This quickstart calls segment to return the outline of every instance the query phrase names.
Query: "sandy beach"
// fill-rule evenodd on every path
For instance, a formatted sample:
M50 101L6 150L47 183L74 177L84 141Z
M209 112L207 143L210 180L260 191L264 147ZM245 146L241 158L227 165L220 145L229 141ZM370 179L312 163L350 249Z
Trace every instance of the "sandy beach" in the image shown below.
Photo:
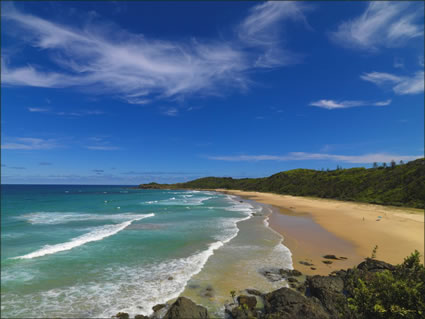
M327 274L333 270L343 269L356 265L366 257L371 255L373 247L378 244L377 258L393 264L402 262L404 258L416 249L424 256L424 211L419 209L387 206L313 198L234 190L215 189L217 191L238 196L276 207L275 213L270 216L269 221L270 226L284 237L284 244L291 250L294 267L307 274ZM331 260L332 264L325 264L322 255L333 254L339 257L347 257L343 260ZM304 265L299 261L306 261L314 265Z

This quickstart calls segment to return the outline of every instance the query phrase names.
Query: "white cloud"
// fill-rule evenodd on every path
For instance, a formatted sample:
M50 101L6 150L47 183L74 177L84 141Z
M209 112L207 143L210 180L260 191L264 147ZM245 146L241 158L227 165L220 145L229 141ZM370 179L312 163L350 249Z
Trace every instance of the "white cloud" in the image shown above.
M423 32L424 26L417 22L423 15L423 4L417 3L413 4L406 1L372 1L367 4L367 7L363 14L351 20L341 23L336 31L330 33L331 39L338 44L347 47L361 50L372 51L376 51L382 47L398 47L404 45L408 40L423 36Z
M132 104L146 104L156 98L167 98L191 94L220 94L222 86L246 88L249 82L247 71L257 68L287 65L295 62L291 53L281 50L281 42L278 37L281 22L287 20L303 20L303 5L295 2L267 2L253 7L247 17L237 28L237 34L230 35L228 40L210 40L171 41L150 39L140 34L132 34L121 29L117 26L88 25L83 28L69 27L28 14L21 13L12 6L4 7L2 15L3 21L10 24L18 34L23 31L23 39L50 57L54 56L53 62L66 72L55 71L37 68L29 64L25 66L14 67L2 60L2 81L4 85L45 87L77 87L91 90L97 93L109 93L119 97Z
M376 153L361 155L339 155L320 153L292 152L282 156L270 155L249 155L227 156L208 156L207 158L211 160L228 161L238 162L243 161L248 161L252 162L259 161L288 161L311 160L326 160L353 163L367 163L380 162L401 161L399 160L408 161L423 157L423 155L402 155L382 153Z
M390 85L395 93L399 95L414 94L418 94L424 92L424 71L418 71L412 76L399 76L387 73L379 72L364 73L361 77L361 79L371 82L377 85Z
M56 112L52 111L49 109L45 108L41 108L29 107L28 110L30 112L46 113L60 116L79 117L91 115L100 115L104 114L104 112L99 110L89 110L74 112L66 112L60 111L62 112Z
M117 150L121 149L119 147L104 145L96 145L92 146L86 146L86 148L90 150L94 150L109 151Z
M43 108L39 108L29 107L28 110L30 112L40 112L40 113L44 112L48 112L49 110L50 109Z
M178 115L179 110L175 107L168 107L170 108L165 108L162 110L162 114L167 115L165 116L170 116L174 117Z
M59 146L56 140L52 139L30 138L13 138L9 140L11 141L3 144L1 146L2 149L15 150L42 150L51 149L59 147Z
M334 109L348 108L362 106L386 106L390 104L392 100L390 99L383 101L374 102L366 101L355 100L347 101L342 101L330 100L322 99L322 100L311 102L310 105L313 106L319 107L331 110Z
M376 102L372 105L379 106L386 106L390 104L391 104L392 100L390 99L389 99L385 101Z
M240 40L246 45L253 47L262 47L265 51L256 60L254 65L257 67L263 67L267 68L297 63L299 62L300 58L299 56L282 48L285 37L281 35L284 30L281 25L282 21L288 20L301 21L308 27L304 12L310 9L300 2L286 1L268 1L252 8L247 16L238 27L237 32Z

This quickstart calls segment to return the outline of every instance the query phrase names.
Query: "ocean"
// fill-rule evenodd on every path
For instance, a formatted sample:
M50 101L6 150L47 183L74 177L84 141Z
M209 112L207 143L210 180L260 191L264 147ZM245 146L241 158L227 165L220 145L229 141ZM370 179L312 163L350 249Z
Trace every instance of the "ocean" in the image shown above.
M267 224L267 217L271 212L268 207L232 196L208 191L174 190L142 190L121 186L35 185L1 185L1 307L2 317L63 317L70 318L93 317L110 317L119 312L128 312L132 317L136 314L150 314L154 305L166 302L183 294L208 307L211 314L222 315L222 303L230 298L229 290L246 288L271 289L286 283L270 283L257 272L263 267L292 268L291 252L283 245L282 237L270 229Z

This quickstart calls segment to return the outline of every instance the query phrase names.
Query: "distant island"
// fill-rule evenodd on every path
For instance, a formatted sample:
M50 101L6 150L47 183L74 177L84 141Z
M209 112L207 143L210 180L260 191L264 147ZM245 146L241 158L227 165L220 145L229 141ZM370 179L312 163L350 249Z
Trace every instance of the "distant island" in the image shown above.
M298 196L307 196L384 205L388 205L418 208L424 208L425 188L425 159L421 158L410 162L397 164L393 162L388 165L384 164L380 166L375 163L373 168L358 168L327 170L295 169L278 173L269 177L259 178L248 178L236 179L229 177L206 177L183 183L169 184L162 184L152 183L139 185L138 188L145 189L227 189L264 192Z

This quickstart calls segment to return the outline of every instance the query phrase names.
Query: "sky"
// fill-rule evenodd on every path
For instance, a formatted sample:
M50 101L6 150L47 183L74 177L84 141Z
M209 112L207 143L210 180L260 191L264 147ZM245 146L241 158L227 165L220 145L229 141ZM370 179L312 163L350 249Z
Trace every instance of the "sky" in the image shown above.
M205 176L260 177L295 168L323 169L341 167L371 167L374 162L411 161L424 155L424 2L315 2L166 2L80 1L7 2L1 1L1 182L24 184L108 184L133 185L150 182L168 183L181 182Z

